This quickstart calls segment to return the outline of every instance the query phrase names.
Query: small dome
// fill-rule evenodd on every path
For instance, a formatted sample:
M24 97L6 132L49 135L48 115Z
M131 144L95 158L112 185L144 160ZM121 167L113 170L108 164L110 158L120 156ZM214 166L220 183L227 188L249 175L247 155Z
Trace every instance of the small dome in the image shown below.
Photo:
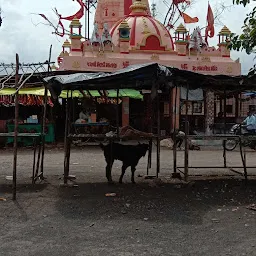
M71 42L70 44L69 40L65 39L67 40L64 42L62 46L65 47L71 47Z
M225 26L224 26L219 33L219 35L230 35L231 33L231 31Z
M71 27L81 27L82 26L79 20L80 19L77 19L76 17L71 21L70 26Z
M69 56L69 54L66 50L65 52L61 52L59 55L59 57Z
M141 12L146 12L148 8L147 9L146 3L145 5L142 1L141 3L141 0L136 0L130 7L130 9L134 12L138 12L136 13Z
M126 20L125 20L121 22L118 28L118 29L122 29L125 28L130 29L129 25Z
M177 33L186 33L187 31L187 30L184 26L183 24L180 24L175 31Z
M162 23L161 23L149 14L147 5L140 0L136 0L130 8L131 12L128 16L118 21L112 28L110 32L112 39L113 45L119 45L119 29L124 28L130 28L130 50L155 51L161 51L165 52L174 50L174 46L172 38L169 32Z

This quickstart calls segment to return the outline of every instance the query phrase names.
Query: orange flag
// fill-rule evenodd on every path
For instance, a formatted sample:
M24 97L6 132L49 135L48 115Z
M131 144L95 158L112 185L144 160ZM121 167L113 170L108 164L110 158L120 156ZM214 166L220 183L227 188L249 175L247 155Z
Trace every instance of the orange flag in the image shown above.
M209 36L210 38L214 37L215 32L214 25L214 17L211 6L210 5L209 3L208 5L207 22L208 23L206 28L205 35L205 40L207 43L208 44L207 40Z
M188 24L189 23L195 23L199 21L200 20L196 17L192 17L184 13L181 13L182 16L184 20L184 22Z

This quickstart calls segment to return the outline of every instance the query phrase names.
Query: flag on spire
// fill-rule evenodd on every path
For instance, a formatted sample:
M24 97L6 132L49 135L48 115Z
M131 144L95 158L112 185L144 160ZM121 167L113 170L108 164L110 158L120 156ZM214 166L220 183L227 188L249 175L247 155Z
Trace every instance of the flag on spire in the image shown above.
M188 24L193 23L197 23L199 21L198 17L192 17L183 12L182 11L181 15L183 18L185 23Z
M85 9L89 8L84 4L82 0L76 0L79 5L80 5L80 9L73 15L65 17L61 17L63 16L59 14L60 19L68 20L71 21L75 18L80 19L84 16L84 9Z
M214 16L212 10L212 9L209 3L208 4L207 22L207 25L205 33L205 40L208 46L208 37L212 38L213 37L215 33L214 24Z

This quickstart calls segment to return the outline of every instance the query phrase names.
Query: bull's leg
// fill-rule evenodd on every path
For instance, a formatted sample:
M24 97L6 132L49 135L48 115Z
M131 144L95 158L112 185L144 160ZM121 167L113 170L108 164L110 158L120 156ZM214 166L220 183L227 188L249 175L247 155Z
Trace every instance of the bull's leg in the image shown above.
M133 166L131 168L132 175L131 177L131 181L134 185L135 183L134 177L136 169L136 168L137 167Z
M120 177L119 180L120 185L122 182L123 177L128 166L124 164L123 164L122 168L122 172Z
M107 162L106 171L106 177L109 183L113 183L112 177L111 173L113 164L114 161L109 161Z

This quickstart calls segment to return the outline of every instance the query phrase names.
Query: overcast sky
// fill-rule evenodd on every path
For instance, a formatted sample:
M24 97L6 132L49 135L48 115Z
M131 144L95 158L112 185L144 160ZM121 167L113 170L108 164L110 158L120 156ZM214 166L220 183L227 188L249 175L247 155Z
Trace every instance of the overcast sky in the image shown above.
M55 6L62 15L73 15L78 9L78 4L70 0L0 0L0 6L2 9L3 23L0 29L0 62L10 63L15 61L15 52L19 53L20 57L20 62L40 62L47 60L50 45L53 44L53 52L52 59L54 62L61 51L61 46L64 39L52 34L53 30L49 27L39 23L44 21L39 17L31 13L44 13L52 22L57 20L52 10ZM222 21L233 33L240 33L244 18L251 8L253 4L247 7L237 6L233 7L222 14ZM208 1L204 0L193 0L195 2L187 13L191 15L199 18L198 26L204 27L206 23L206 18ZM244 53L236 52L232 52L232 57L236 60L239 56L242 63L242 72L247 73L249 69L253 64L253 55L248 56ZM157 5L157 16L160 21L163 21L167 8L164 2L169 0L151 0L150 3L155 2ZM209 0L214 10L217 4L222 1ZM217 36L216 39L210 39L209 43L214 46L217 42ZM226 5L232 4L232 0L224 0ZM216 32L217 34L222 27L217 25ZM192 31L194 25L190 25L186 27ZM64 26L68 28L69 24L67 21Z

